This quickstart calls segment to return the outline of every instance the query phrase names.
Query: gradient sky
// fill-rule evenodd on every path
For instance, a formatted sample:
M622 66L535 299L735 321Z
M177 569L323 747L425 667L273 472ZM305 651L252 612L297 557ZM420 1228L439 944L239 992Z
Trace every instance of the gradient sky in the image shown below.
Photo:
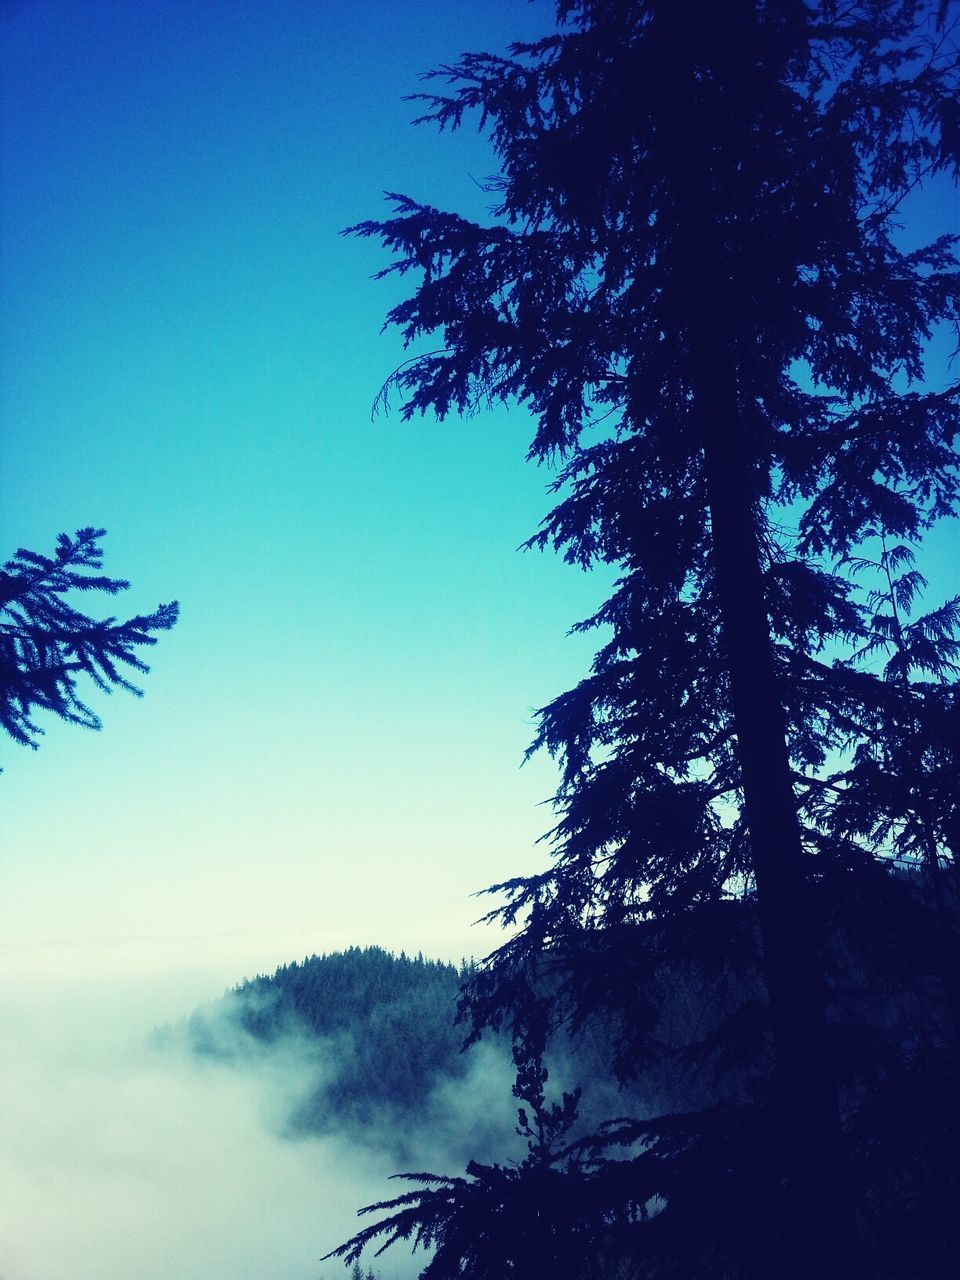
M179 597L183 621L155 648L142 702L120 694L97 702L105 727L95 735L47 718L41 750L1 747L0 957L16 969L215 965L225 981L319 950L373 941L447 955L485 952L491 939L471 930L473 889L541 862L531 845L549 823L550 764L518 767L531 733L531 710L578 677L590 649L563 634L601 595L597 582L544 556L514 552L546 510L545 476L523 462L530 424L521 410L439 425L370 417L372 398L401 355L396 337L378 335L394 287L369 278L386 261L377 245L340 238L341 227L381 212L386 189L483 213L479 180L494 170L488 151L474 137L410 128L418 73L461 52L543 32L551 7L499 0L476 6L435 0L104 3L35 1L3 8L2 447L0 547L50 549L59 530L105 526L106 569L134 583L117 607L129 612Z
M15 972L212 968L226 982L313 951L375 941L445 955L485 952L493 938L468 927L480 909L470 891L543 863L533 841L549 824L550 762L518 767L531 733L531 710L583 674L592 647L563 633L603 597L602 584L543 555L514 553L547 508L544 475L523 462L531 424L520 409L439 424L369 417L373 395L402 355L396 337L378 331L397 286L369 279L387 261L377 244L340 238L343 226L381 213L383 189L481 215L488 199L476 185L494 166L475 135L410 128L417 73L467 50L543 34L553 9L543 0L392 0L10 1L3 7L2 444L0 549L51 549L57 532L95 523L108 529L106 569L135 585L121 605L128 613L177 596L183 620L156 648L142 703L120 694L97 703L106 727L97 735L52 721L38 753L1 743L0 960Z

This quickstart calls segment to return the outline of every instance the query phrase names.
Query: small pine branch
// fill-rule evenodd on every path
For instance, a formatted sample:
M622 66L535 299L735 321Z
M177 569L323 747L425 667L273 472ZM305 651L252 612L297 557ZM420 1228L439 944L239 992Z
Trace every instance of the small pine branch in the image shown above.
M96 618L75 607L68 598L74 592L99 592L112 597L129 588L129 581L102 575L104 530L86 526L72 536L61 532L52 557L21 547L0 571L0 725L14 740L35 750L44 731L35 718L37 713L51 712L69 723L99 730L100 716L82 699L77 684L83 677L105 694L118 687L139 697L143 692L124 672L124 668L146 674L150 669L137 650L156 644L158 633L172 629L180 613L177 601L159 605L156 610L121 621L112 616Z

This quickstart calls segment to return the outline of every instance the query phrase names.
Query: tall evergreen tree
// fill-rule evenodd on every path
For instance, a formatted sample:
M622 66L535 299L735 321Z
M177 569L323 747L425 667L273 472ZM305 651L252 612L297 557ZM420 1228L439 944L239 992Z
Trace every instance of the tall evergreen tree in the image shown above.
M403 396L403 414L468 412L483 401L520 400L537 420L530 458L559 461L558 502L533 540L580 564L609 563L622 572L611 598L581 626L605 632L590 676L542 710L537 740L562 762L552 870L505 884L504 923L521 927L479 973L467 1001L476 1025L527 1018L531 1000L552 1021L602 1016L616 1023L619 1074L638 1073L669 1050L670 979L685 971L718 996L700 1043L719 1071L709 1105L698 1111L666 1089L661 1119L606 1132L628 1152L617 1172L598 1154L613 1221L627 1203L649 1228L633 1269L648 1276L886 1275L880 1220L896 1196L927 1200L927 1238L939 1242L930 1149L881 1174L869 1117L887 1115L904 1026L902 990L881 1015L862 986L884 966L883 938L905 950L906 983L934 980L945 992L956 918L942 889L956 849L955 696L950 684L955 603L910 632L899 618L908 584L888 580L893 615L860 598L850 577L864 540L912 541L956 507L958 389L923 390L923 353L935 325L960 323L956 237L905 250L896 222L905 198L928 179L960 169L960 108L953 5L912 0L728 0L559 0L557 32L502 56L470 54L432 74L450 89L424 95L426 120L455 129L475 110L501 164L489 226L394 196L394 216L352 229L381 239L396 257L383 273L419 274L411 295L388 314L414 352L388 383ZM911 1027L934 1062L950 1035L935 999ZM939 888L943 945L929 956L919 947L932 900L914 866ZM864 664L880 641L892 647L887 680ZM877 801L877 775L896 774L901 798ZM421 355L417 340L439 332L443 346ZM934 689L909 683L918 668L940 681Z

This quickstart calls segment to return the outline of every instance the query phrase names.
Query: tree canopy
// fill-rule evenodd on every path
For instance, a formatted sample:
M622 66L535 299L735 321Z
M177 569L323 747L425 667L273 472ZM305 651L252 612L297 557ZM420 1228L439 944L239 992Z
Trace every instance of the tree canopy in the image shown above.
M926 1276L955 1241L946 1205L958 1189L948 1150L960 1134L955 1083L960 1023L957 918L957 597L910 621L923 582L911 559L924 531L957 508L958 386L927 387L923 359L936 330L960 331L960 279L954 234L908 246L899 222L914 191L960 173L960 102L954 5L913 0L730 0L560 0L557 30L504 56L475 52L430 74L420 119L450 129L475 116L498 156L490 222L482 224L392 194L393 216L351 229L382 241L413 288L388 314L413 352L386 384L402 398L402 415L463 413L502 399L527 405L535 424L530 459L556 464L555 505L531 541L585 567L602 562L620 571L613 593L579 628L601 635L590 674L541 710L535 743L560 761L551 868L493 887L507 899L494 913L515 931L482 967L463 998L475 1031L507 1024L528 1045L530 1025L614 1026L611 1068L622 1079L696 1057L710 1082L699 1103L661 1089L654 1110L569 1143L557 1167L584 1184L573 1198L596 1241L601 1219L635 1276ZM693 974L710 1011L698 1027L671 1025L670 984ZM442 1248L429 1275L526 1275L521 1254L494 1267ZM459 1200L444 1219L455 1239ZM426 1203L398 1199L403 1214Z

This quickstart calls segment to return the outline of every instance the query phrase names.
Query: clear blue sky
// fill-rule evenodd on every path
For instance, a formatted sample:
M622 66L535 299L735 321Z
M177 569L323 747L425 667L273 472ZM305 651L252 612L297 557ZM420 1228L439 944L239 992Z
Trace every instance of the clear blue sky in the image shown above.
M588 650L563 634L599 597L599 584L540 555L514 552L545 511L544 476L523 463L530 423L520 410L442 424L369 418L373 396L401 355L395 337L378 335L392 287L369 279L384 260L377 245L340 238L341 227L380 212L387 188L482 213L478 180L494 169L486 148L467 132L452 138L410 126L418 73L463 51L543 31L551 6L503 0L475 6L437 0L109 3L35 1L3 10L2 472L0 476L0 548L50 548L58 531L92 523L106 528L107 569L134 582L122 607L130 611L179 597L183 620L155 649L142 703L119 694L99 704L106 727L95 735L50 720L39 752L3 747L0 950L14 964L189 962L222 956L225 978L353 941L479 954L490 942L470 931L472 890L543 859L531 846L550 818L536 803L553 789L548 765L518 768L531 731L531 711L582 673Z

